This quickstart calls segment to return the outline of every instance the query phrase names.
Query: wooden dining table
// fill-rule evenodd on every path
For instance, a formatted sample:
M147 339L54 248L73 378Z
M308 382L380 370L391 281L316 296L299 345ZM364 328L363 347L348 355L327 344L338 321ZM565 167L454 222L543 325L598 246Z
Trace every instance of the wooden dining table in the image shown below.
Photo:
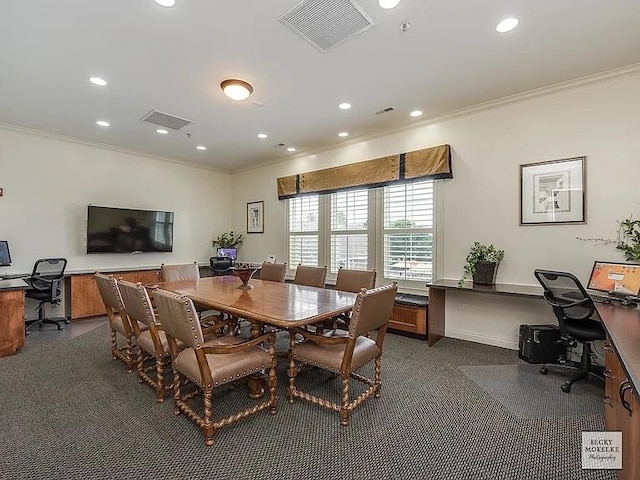
M192 299L198 305L248 320L251 324L250 336L254 338L262 334L264 324L284 329L303 326L320 322L351 310L355 302L356 293L271 281L251 280L252 289L240 289L242 282L237 276L220 276L218 277L206 277L195 280L164 282L152 286L184 295ZM260 398L263 388L259 382L254 381L249 383L250 394L251 398Z

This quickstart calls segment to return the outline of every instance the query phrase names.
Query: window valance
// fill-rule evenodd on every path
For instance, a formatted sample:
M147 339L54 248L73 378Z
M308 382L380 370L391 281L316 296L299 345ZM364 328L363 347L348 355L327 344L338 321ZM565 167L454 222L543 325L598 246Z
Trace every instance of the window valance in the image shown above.
M317 194L328 193L351 188L368 188L421 179L434 179L453 178L451 163L450 145L443 145L414 151L316 171L277 178L278 196L280 200L307 194Z

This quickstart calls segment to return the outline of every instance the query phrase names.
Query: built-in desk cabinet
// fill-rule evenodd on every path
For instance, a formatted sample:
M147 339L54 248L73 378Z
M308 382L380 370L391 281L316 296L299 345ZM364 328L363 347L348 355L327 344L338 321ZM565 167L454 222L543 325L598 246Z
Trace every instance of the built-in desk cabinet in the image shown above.
M10 284L9 288L4 288L0 289L0 357L14 355L18 350L24 346L25 340L25 322L24 318L25 302L25 297L24 288L26 288L26 284L22 287L13 288ZM12 281L6 281L2 283L8 284Z
M69 305L70 315L71 320L75 320L97 316L106 315L106 311L95 281L93 274L76 274L68 277L67 290L67 305ZM143 270L141 271L115 272L108 272L117 278L121 278L133 282L140 282L146 284L151 284L159 282L160 270Z

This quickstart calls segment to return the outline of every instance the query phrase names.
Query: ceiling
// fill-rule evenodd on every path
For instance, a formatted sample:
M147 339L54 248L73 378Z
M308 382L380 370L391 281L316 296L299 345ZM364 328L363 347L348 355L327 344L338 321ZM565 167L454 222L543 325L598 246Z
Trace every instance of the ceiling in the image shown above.
M403 127L468 107L544 86L640 62L640 0L454 0L404 0L393 10L380 9L376 0L355 0L376 25L323 54L280 22L279 17L297 4L299 0L178 0L174 8L162 8L151 0L23 0L4 3L0 19L0 122L226 170L232 170L293 155L309 153L391 129ZM139 120L153 108L194 122L167 135L158 135L155 126ZM252 84L255 90L249 99L239 103L226 98L218 85L226 78L240 78ZM499 20L511 15L521 22L514 31L501 35L494 30ZM109 80L108 87L98 87L87 81L94 74ZM336 105L346 101L354 106L348 111L339 110ZM423 117L409 117L410 110L422 109ZM107 129L94 124L101 119L111 122ZM375 112L390 106L395 110L378 116ZM400 23L410 21L410 29L401 32ZM261 131L270 135L267 139L256 138ZM339 138L338 132L349 132L349 138ZM297 148L295 153L286 152L288 145ZM197 145L206 146L206 151L195 150Z

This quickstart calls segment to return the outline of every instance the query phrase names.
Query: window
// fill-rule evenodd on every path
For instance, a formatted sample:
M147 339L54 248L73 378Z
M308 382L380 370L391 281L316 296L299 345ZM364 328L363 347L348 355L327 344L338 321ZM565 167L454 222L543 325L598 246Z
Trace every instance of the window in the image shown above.
M294 268L301 263L307 265L318 265L319 257L319 196L315 195L313 196L299 197L289 200L289 251L288 260L289 268Z
M394 280L406 287L421 289L433 278L434 212L434 182L429 180L365 190L351 190L325 195L299 197L288 200L288 265L293 271L299 263L310 265L325 265L329 267L328 277L333 279L341 267L352 269L377 269L379 279Z

